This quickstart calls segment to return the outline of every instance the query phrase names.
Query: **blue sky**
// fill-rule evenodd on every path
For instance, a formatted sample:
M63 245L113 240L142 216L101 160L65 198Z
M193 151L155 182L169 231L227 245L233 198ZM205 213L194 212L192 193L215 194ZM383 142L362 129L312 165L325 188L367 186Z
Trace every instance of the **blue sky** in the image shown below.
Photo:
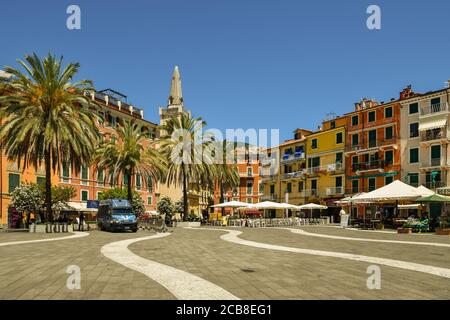
M218 0L186 0L114 1L98 0L80 1L42 0L38 1L9 1L2 4L0 66L8 65L17 66L15 59L33 51L41 55L51 52L64 55L66 61L77 61L81 63L80 78L92 78L97 89L112 88L127 95L132 103L145 109L146 119L157 123L159 106L166 105L171 75L174 65L180 66L185 104L196 116L202 116L213 128L279 128L282 139L290 138L295 128L315 129L330 111L340 115L353 110L353 103L363 97L386 101L397 96L404 86L411 84L416 91L423 92L444 87L444 81L450 78L449 58L450 38L448 31L448 17L450 2L445 0L415 1L400 0L382 1ZM80 5L82 15L81 30L70 31L66 27L66 7L71 4ZM381 7L382 30L370 30L366 28L367 8L372 3Z

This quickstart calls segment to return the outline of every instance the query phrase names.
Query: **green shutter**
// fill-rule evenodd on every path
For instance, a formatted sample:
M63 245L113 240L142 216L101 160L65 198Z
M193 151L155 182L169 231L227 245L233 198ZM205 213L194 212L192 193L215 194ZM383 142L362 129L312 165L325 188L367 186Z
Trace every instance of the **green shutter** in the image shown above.
M20 175L18 174L10 173L8 177L8 191L10 195L20 184Z

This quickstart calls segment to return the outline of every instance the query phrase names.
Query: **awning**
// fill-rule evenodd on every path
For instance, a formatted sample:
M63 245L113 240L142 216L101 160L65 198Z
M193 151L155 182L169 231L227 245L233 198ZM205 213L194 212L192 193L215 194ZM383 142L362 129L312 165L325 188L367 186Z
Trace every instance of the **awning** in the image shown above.
M87 208L87 203L85 202L67 202L67 205L60 209L60 211L69 211L88 212L96 212L99 210L96 208Z
M446 125L447 120L446 119L442 119L442 120L429 121L421 123L419 123L419 131L423 131L430 130L434 129L439 128L445 127Z

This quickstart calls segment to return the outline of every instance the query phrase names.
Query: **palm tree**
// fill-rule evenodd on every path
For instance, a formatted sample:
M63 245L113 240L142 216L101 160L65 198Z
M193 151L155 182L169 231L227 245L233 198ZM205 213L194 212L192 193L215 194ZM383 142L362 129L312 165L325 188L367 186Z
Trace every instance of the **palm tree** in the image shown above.
M104 170L109 172L110 178L114 181L122 174L123 178L128 177L127 192L127 196L130 203L132 203L132 189L133 191L132 178L135 175L139 175L144 178L145 185L149 178L154 182L163 177L165 172L166 164L165 160L157 150L151 145L144 147L145 141L149 138L147 134L141 131L140 127L134 121L125 121L124 124L117 129L118 139L109 141L101 144L94 156L94 165L97 170Z
M240 178L238 169L235 163L229 163L229 159L235 159L235 143L228 142L226 139L222 142L218 142L218 147L222 147L221 163L217 164L216 177L216 182L218 186L220 194L220 203L224 203L224 195L227 190L232 190L236 187L239 186ZM222 208L222 216L225 212L225 208Z
M45 185L45 199L46 215L48 219L53 220L51 197L51 173L61 173L61 163L71 163L77 172L81 165L88 164L98 143L99 133L95 123L96 117L89 108L95 103L87 97L86 93L92 89L92 81L83 80L72 83L72 79L78 72L80 65L72 62L63 68L62 63L63 58L57 59L49 53L42 61L35 53L31 56L25 55L25 61L18 60L19 64L25 69L25 73L7 66L4 71L12 75L9 81L0 83L0 92L5 91L0 98L0 113L5 122L0 130L0 142L4 147L8 160L17 162L19 167L25 168L31 165L36 169L44 163L46 180Z
M208 145L207 137L202 133L202 129L207 123L200 118L192 118L188 113L184 113L179 116L175 116L167 120L165 124L161 126L163 134L159 142L161 152L167 160L167 174L165 178L166 185L182 185L183 195L183 220L186 221L188 217L188 201L187 196L189 184L194 183L200 187L209 188L213 185L216 169L212 162L211 156L203 152Z

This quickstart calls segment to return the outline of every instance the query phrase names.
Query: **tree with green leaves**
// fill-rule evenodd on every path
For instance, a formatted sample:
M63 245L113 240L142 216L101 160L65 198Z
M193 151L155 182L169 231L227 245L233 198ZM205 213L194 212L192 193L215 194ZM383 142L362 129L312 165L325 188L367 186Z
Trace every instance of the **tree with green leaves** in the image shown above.
M123 188L114 188L106 190L99 195L99 200L115 199L119 199L128 200L128 190ZM132 191L132 202L130 202L133 208L134 213L139 216L145 212L145 205L144 201L141 196L137 191Z
M40 187L35 184L22 184L14 189L14 190L11 194L11 204L18 212L27 214L27 221L26 223L28 228L30 217L31 212L37 213L41 210L43 203L42 193Z
M207 136L203 134L202 129L207 123L200 118L192 118L188 113L184 113L179 116L175 116L167 120L165 124L161 126L163 134L159 142L161 152L167 160L167 171L165 181L167 185L182 185L183 199L183 220L187 222L188 216L188 188L191 183L195 184L199 187L208 188L212 188L215 169L211 155L204 151L207 149L209 141Z
M109 172L109 177L112 181L116 181L120 175L127 178L127 198L130 203L133 203L132 190L133 192L133 176L138 175L144 180L145 185L150 178L153 183L164 177L166 167L165 160L158 151L153 146L143 147L144 141L150 137L141 131L140 127L135 122L129 121L125 121L123 125L117 128L118 140L112 140L102 143L98 149L94 157L94 164L97 170L104 170Z
M25 72L8 66L3 70L13 76L8 81L0 83L0 92L4 92L0 99L0 115L5 120L0 130L0 142L9 161L17 162L24 169L29 166L37 168L43 164L45 168L45 200L46 214L49 219L53 219L51 199L51 173L61 173L61 163L71 163L77 173L81 165L88 165L99 141L99 132L95 123L96 115L90 110L94 103L85 93L93 89L92 82L87 80L71 82L78 72L80 65L76 63L70 63L63 68L62 57L58 59L49 53L43 60L35 54L25 56L25 61L17 60Z
M159 213L159 214L164 216L164 222L169 224L175 211L175 207L173 202L170 197L165 196L167 197L163 197L158 201L157 205L157 209Z

